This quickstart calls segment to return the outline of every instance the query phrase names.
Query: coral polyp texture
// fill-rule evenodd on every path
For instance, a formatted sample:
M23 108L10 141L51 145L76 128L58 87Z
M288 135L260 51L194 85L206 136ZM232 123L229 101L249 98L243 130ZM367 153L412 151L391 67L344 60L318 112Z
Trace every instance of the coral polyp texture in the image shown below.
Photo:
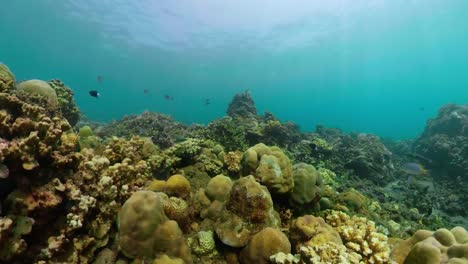
M429 122L422 136L414 142L390 142L387 147L380 138L369 134L346 134L336 129L319 127L312 133L302 133L294 123L282 123L270 113L258 115L249 91L236 96L228 108L228 116L215 120L206 126L185 126L167 116L148 112L112 123L103 129L98 123L79 121L79 110L74 102L72 90L56 79L48 82L32 80L16 84L14 76L5 65L0 64L0 263L73 263L119 263L185 264L190 263L248 264L253 263L333 263L371 263L468 263L468 235L466 229L466 170L467 106L447 105L440 110L439 116ZM431 184L424 183L407 184L407 176L398 171L411 155L433 161L426 161L435 177L442 174ZM412 146L418 153L408 153Z

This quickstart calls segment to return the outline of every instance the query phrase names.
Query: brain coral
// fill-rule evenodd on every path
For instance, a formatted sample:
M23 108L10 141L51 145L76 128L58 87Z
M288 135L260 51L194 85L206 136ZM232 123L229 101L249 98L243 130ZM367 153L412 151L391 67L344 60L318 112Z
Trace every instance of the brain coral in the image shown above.
M182 232L176 222L168 219L165 214L162 203L157 193L150 191L137 191L125 202L120 211L118 216L119 238L119 245L125 255L131 258L145 258L152 259L161 254L166 254L173 257L178 257L183 259L188 263L192 262L189 249L185 243Z
M242 160L242 173L244 176L249 175L253 175L272 192L277 193L286 193L292 190L294 186L291 163L288 157L284 154L280 148L273 146L274 147L269 147L262 143L260 143L248 149L244 154Z
M294 187L291 193L291 200L295 203L300 204L304 204L309 203L320 197L321 186L323 185L321 177L318 171L311 165L304 163L298 163L293 166L293 171Z
M40 80L32 79L34 80L30 80L22 82L17 85L17 90L33 95L36 95L42 97L47 101L48 105L49 108L53 109L57 109L59 106L57 95L55 91L47 82Z
M291 249L291 245L286 235L277 229L268 227L255 234L250 240L245 248L241 251L240 258L240 263L245 264L253 263L260 264L268 264L271 256L279 252L290 253Z
M443 228L433 232L426 230L419 230L410 238L397 244L393 249L391 255L391 259L399 263L421 263L434 264L442 263L459 264L468 263L468 232L462 227L455 227L450 230Z

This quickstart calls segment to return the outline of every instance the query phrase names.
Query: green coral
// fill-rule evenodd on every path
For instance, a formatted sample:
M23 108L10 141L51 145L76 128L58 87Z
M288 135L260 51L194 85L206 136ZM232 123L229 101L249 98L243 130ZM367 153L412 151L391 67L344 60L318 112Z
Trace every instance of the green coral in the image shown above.
M228 151L243 150L248 148L248 145L246 137L246 133L244 129L240 124L237 119L230 117L223 117L225 118L215 120L208 125L207 135L206 136L210 139L223 145L227 152Z
M75 126L79 120L80 116L80 112L73 98L74 94L72 90L61 81L56 79L48 82L51 87L55 90L61 112L64 118L67 119L71 126Z
M314 146L315 144L316 149L323 151L324 151L328 152L333 150L333 146L328 143L325 139L318 137L314 137L311 141Z
M188 243L194 253L200 256L202 255L206 255L216 253L215 248L215 244L214 233L211 229L207 231L201 231L196 234L193 238L188 238Z

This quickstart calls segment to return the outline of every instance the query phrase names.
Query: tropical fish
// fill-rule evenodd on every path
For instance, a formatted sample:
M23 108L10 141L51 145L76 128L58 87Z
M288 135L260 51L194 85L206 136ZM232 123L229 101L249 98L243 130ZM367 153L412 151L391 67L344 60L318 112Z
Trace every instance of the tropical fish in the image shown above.
M165 95L164 98L167 100L171 100L171 101L175 99L173 97L169 95Z
M211 104L211 99L207 98L206 100L205 98L204 104L207 105Z
M96 78L99 83L101 83L103 79L103 77L99 75L100 76L96 76L98 77Z
M143 91L146 95L147 93L148 95L149 91L148 89L144 89Z
M428 170L424 168L424 166L419 163L414 162L411 162L403 164L402 169L405 173L412 175L421 176L428 175Z
M96 90L92 90L90 91L89 92L90 96L97 98L100 96L99 92Z

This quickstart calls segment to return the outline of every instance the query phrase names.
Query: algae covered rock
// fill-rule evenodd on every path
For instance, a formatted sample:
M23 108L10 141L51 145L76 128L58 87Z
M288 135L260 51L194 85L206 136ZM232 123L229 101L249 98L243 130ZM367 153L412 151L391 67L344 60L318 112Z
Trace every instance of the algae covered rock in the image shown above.
M316 199L316 203L320 197L321 188L323 184L322 179L319 172L312 165L304 163L298 163L293 166L293 171L294 187L290 195L292 202L298 204L306 204L310 203Z
M244 153L242 161L242 175L253 175L273 193L286 193L292 190L294 183L292 173L292 166L289 159L280 148L273 146L274 147L269 147L262 143L260 143L250 148Z
M282 252L287 254L291 252L291 245L286 235L277 229L267 227L259 232L253 236L245 248L241 251L240 258L240 263L243 264L257 263L258 264L268 264L270 260L270 256L277 254L277 253Z
M38 96L44 98L47 103L49 108L54 110L59 108L59 104L56 92L47 82L41 80L33 79L34 80L23 81L17 85L17 90L21 91L34 96Z
M15 84L15 78L13 74L8 67L4 64L0 63L0 92L6 92L14 88Z

